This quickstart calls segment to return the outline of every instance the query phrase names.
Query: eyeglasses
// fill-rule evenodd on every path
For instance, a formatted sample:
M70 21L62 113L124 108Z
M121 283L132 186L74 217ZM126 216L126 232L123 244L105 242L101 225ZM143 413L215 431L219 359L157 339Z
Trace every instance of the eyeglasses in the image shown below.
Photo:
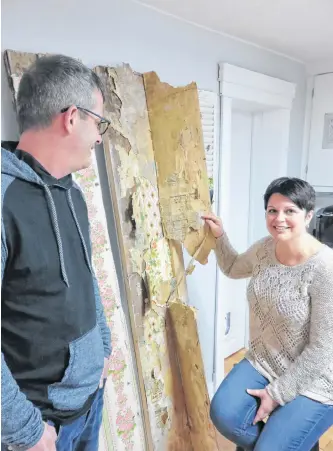
M76 106L77 109L87 114L90 114L100 119L100 121L95 123L97 123L98 130L101 136L106 133L111 123L108 119L107 119L88 109L82 107ZM62 108L61 113L68 111L70 107L67 107L63 109Z

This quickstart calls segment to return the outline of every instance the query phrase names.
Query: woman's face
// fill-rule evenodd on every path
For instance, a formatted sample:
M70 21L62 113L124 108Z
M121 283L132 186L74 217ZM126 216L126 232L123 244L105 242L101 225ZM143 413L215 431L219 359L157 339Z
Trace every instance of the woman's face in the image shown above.
M306 233L306 229L310 222L313 214L313 212L306 213L305 210L301 209L288 198L280 194L275 193L271 196L268 202L266 213L266 223L268 231L275 239L284 240L289 240Z

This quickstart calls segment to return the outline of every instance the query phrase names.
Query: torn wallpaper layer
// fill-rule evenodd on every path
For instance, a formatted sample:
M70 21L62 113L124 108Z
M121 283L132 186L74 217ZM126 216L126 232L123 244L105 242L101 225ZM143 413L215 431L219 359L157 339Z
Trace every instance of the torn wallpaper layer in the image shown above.
M215 239L202 224L201 215L211 209L205 152L203 144L198 92L195 83L183 88L175 88L161 82L155 73L145 73L144 79L155 160L157 165L157 179L160 201L160 206L164 234L169 240L173 272L176 282L175 296L170 301L167 313L167 323L173 333L183 388L190 429L191 442L193 451L218 451L217 433L210 419L210 404L197 326L195 310L186 304L187 296L186 282L182 276L193 271L192 261L197 260L204 263L215 244ZM181 241L192 256L189 267L185 270Z
M104 139L104 145L110 190L116 215L119 242L123 263L123 270L127 283L127 295L136 345L137 359L140 364L139 371L142 377L142 389L146 405L151 436L151 449L157 451L193 451L190 438L183 389L176 358L173 337L167 325L166 302L170 292L172 273L168 243L163 234L158 198L156 173L145 94L142 76L134 73L127 64L116 68L97 67L96 71L107 87L105 114L112 123Z
M182 242L192 257L205 239L204 244L196 256L196 260L202 263L206 263L209 253L215 247L215 240L207 228L203 227L202 214L211 210L205 151L204 149L197 87L195 83L180 88L176 88L161 82L155 72L144 73L144 80L155 158L157 166L159 195L163 227L166 238Z

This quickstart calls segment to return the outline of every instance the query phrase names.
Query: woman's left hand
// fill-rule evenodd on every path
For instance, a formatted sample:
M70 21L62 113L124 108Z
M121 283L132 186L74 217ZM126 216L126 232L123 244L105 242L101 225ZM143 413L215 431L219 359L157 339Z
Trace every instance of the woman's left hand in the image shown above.
M253 423L254 425L259 422L262 421L270 415L279 405L275 400L271 397L266 389L252 390L248 389L247 392L250 395L255 397L260 398L260 406L254 419Z

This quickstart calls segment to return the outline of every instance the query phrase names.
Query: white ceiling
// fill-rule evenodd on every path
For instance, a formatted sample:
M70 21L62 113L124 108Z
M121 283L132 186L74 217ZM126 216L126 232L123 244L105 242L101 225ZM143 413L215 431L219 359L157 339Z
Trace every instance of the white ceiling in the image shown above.
M137 0L137 2L161 11L197 25L205 27L219 33L230 35L307 63L324 59L333 58L333 0L141 0Z

